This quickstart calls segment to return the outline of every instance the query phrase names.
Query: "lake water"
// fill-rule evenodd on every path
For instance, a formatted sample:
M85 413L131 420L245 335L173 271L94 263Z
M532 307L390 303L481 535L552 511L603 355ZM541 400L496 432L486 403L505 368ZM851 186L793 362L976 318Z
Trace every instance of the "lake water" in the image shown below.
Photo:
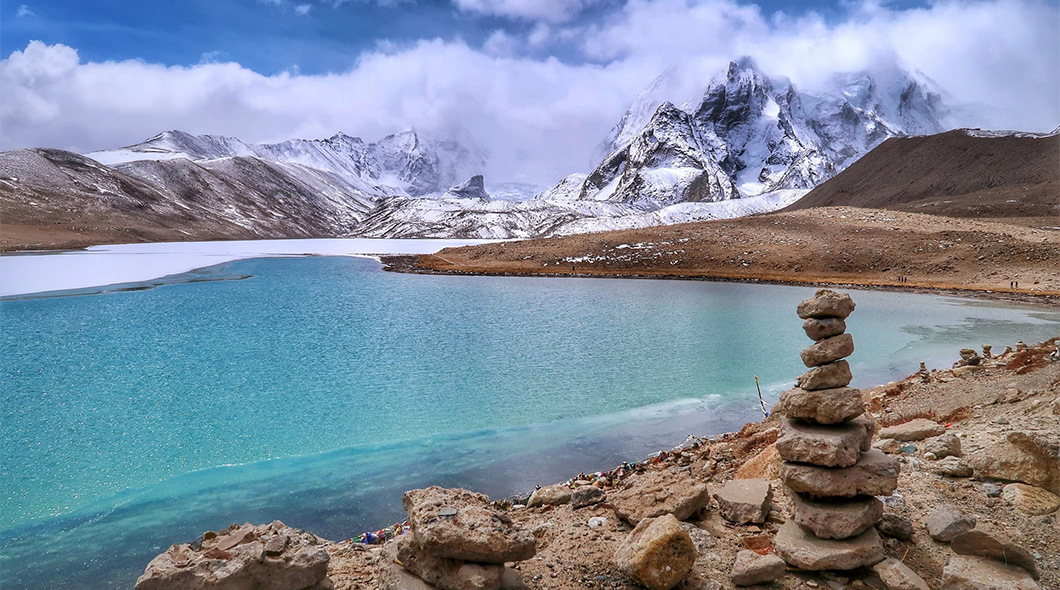
M769 403L803 371L797 352L808 343L793 309L811 288L684 281L419 276L384 273L373 260L337 257L243 259L144 284L0 301L3 454L0 470L0 573L4 589L130 588L149 560L166 547L235 522L280 520L337 540L401 520L401 491L433 484L468 487L502 498L587 471L605 469L679 443L689 434L716 434L760 417L753 376L760 376ZM959 348L1042 340L1060 332L1060 311L926 295L854 291L858 307L848 323L858 348L851 359L856 385L869 386L911 374L922 360L935 367L948 366Z

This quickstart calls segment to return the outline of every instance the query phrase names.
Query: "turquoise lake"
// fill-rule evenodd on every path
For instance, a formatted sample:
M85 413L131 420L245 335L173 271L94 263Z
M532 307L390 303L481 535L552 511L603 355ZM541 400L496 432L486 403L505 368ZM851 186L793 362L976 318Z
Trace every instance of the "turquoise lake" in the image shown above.
M130 588L149 560L164 548L236 522L281 520L337 541L402 520L401 491L433 484L469 487L501 498L678 445L688 434L715 435L760 418L754 375L770 403L804 370L797 354L808 343L794 309L814 288L690 281L457 277L386 274L374 260L338 257L255 259L229 263L146 284L0 300L0 431L4 440L0 472L0 583L6 589ZM857 386L871 386L916 372L919 362L948 367L960 348L1038 341L1060 333L1060 310L927 295L852 290L858 308L847 323L858 347L851 360Z

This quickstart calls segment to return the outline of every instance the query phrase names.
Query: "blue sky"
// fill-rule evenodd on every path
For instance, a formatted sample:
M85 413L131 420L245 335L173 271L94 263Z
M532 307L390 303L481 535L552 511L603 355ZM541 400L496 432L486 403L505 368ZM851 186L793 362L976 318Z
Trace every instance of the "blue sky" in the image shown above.
M769 75L787 77L802 91L824 90L837 74L875 72L898 81L893 72L906 71L927 79L952 109L951 125L1051 132L1060 122L1060 0L939 0L928 3L849 0L798 4L769 0L755 4L737 0L174 0L18 0L0 5L0 149L43 146L86 152L134 144L167 129L232 136L253 142L328 137L340 131L372 141L410 127L429 136L469 138L489 152L493 179L551 184L569 173L588 170L596 148L642 90L664 71L676 72L670 101L694 100L731 60L747 54Z
M361 51L373 49L381 42L407 44L420 39L462 40L472 47L482 46L496 30L517 34L528 32L543 19L511 14L484 14L482 10L464 9L447 0L395 0L381 3L363 0L331 1L305 0L192 0L154 1L74 0L18 0L4 4L0 27L0 54L5 56L35 40L75 47L85 61L138 59L168 65L193 65L205 60L234 61L259 73L270 74L295 68L302 73L342 72L351 68ZM798 3L770 0L755 3L767 17L780 10L795 15L815 12L831 22L850 12L850 2L819 1ZM604 18L620 4L613 0L600 0L572 13L559 24L593 22ZM564 42L557 42L524 53L554 56L573 64L591 60ZM927 5L920 1L887 2L888 8L899 9Z

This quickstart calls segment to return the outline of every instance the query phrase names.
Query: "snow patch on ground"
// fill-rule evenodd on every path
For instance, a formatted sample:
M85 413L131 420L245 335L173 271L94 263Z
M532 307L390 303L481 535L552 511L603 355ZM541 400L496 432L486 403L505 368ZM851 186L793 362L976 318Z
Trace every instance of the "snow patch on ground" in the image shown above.
M445 248L485 243L489 240L353 239L293 239L283 240L223 241L112 245L90 247L85 250L45 254L0 255L0 297L92 287L149 280L241 259L268 257L323 255L332 256L355 256L401 254L430 254Z

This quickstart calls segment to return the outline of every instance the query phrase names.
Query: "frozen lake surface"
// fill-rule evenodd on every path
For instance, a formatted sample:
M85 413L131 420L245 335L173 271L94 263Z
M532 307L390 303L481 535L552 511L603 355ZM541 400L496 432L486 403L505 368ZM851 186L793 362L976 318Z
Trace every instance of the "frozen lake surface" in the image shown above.
M356 256L394 254L424 254L436 252L444 248L483 243L488 240L392 239L335 238L276 240L184 242L94 246L83 250L60 252L7 254L0 257L0 297L52 291L69 290L131 282L145 281L231 261L249 258L316 255L339 256Z

